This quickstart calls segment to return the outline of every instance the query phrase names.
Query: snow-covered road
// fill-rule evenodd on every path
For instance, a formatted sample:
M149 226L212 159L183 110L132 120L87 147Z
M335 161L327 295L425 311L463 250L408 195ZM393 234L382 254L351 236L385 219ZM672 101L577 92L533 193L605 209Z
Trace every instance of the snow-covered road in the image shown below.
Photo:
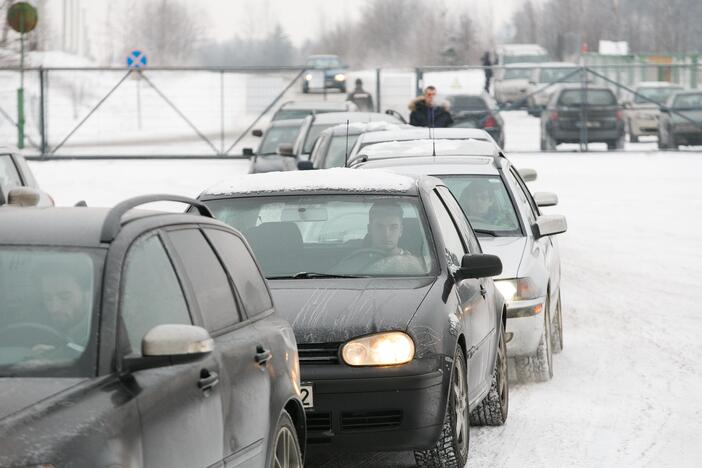
M565 350L554 358L555 372L552 382L511 387L509 420L502 428L472 428L469 466L514 467L702 467L702 309L699 286L702 282L702 205L702 153L681 153L517 154L510 156L519 167L534 167L540 174L532 189L557 191L561 203L548 212L567 215L570 230L559 238L562 251ZM91 205L108 205L135 194L168 192L194 196L211 183L246 170L246 161L69 161L31 163L39 180L61 205L84 199ZM414 466L410 453L388 454L343 455L316 451L309 456L309 466Z

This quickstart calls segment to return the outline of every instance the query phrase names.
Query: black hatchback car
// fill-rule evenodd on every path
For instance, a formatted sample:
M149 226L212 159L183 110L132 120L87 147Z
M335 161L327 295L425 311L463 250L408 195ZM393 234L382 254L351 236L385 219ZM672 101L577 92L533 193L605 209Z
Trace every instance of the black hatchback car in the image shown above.
M504 328L506 318L505 303L490 278L501 273L500 259L483 252L458 203L440 180L428 177L413 178L379 171L338 168L325 170L249 175L208 190L200 197L218 218L238 229L248 238L268 280L279 311L291 322L299 347L303 401L307 410L308 444L320 443L351 450L414 450L419 466L463 467L468 453L469 422L498 425L507 419L507 369Z
M275 313L270 293L245 240L231 227L206 216L130 210L146 202L166 200L189 203L208 216L207 208L193 200L171 196L148 196L127 200L110 209L80 207L36 209L0 208L0 443L0 466L85 467L131 466L170 467L271 466L301 466L305 426L295 340L290 326Z
M449 102L454 122L453 127L464 128L478 128L486 130L495 141L500 148L504 148L505 142L504 121L501 116L498 105L490 95L483 93L484 94L464 95L451 95L446 98Z

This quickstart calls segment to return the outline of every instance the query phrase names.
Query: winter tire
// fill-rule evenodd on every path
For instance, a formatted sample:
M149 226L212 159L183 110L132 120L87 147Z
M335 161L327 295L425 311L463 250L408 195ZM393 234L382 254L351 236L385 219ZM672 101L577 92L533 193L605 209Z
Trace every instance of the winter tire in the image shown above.
M629 141L632 143L638 143L639 141L639 137L633 133L632 127L630 121L628 126L629 134Z
M509 402L509 394L508 375L505 334L504 329L502 329L497 351L496 362L492 377L492 384L487 396L483 400L470 414L470 424L477 426L501 426L507 421Z
M550 380L553 375L551 338L551 324L548 300L544 308L544 328L541 339L535 354L531 356L519 356L515 358L515 365L518 380L525 382L544 382Z
M442 430L438 440L433 447L426 450L415 450L414 455L418 467L427 468L461 468L465 466L467 459L469 444L469 432L470 420L468 408L467 371L466 361L462 350L459 345L455 353L448 400L444 417Z
M274 442L270 459L271 461L270 468L300 468L303 466L300 446L295 426L287 411L283 411L277 425L274 438Z
M556 306L555 316L552 322L552 341L551 339L553 353L560 353L563 349L563 327L562 306L561 302L560 291L559 293Z

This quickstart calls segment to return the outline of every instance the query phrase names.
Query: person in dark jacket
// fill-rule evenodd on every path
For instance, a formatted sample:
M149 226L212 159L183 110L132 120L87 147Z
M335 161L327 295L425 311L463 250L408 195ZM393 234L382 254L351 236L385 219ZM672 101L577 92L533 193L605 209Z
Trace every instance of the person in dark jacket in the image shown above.
M435 105L436 89L434 86L428 86L424 91L423 95L416 98L410 102L409 109L411 110L410 119L410 125L424 127L429 127L438 128L449 127L453 124L453 120L447 105L439 106Z
M485 80L484 86L485 92L489 93L491 79L493 74L492 69L493 62L492 61L490 52L486 51L483 55L481 59L482 64L484 68Z
M359 77L355 81L355 87L354 91L348 94L347 100L353 102L357 106L359 111L366 112L374 112L373 100L371 94L364 90L362 81Z

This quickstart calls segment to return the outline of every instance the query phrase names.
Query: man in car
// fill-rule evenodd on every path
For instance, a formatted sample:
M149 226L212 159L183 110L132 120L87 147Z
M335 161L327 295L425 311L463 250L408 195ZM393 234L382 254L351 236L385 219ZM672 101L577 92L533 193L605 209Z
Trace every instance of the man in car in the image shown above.
M465 210L467 216L471 223L496 225L505 222L502 215L502 210L498 209L497 202L497 194L491 183L485 180L475 180L467 187L462 191L459 201L460 206Z
M373 100L371 94L364 90L362 81L359 77L355 81L355 90L348 94L347 100L353 103L357 106L358 110L364 112L374 112Z
M433 86L428 86L424 91L423 95L411 101L409 107L411 111L410 118L410 125L424 127L438 128L449 127L453 124L453 120L446 104L441 106L435 105L435 98L438 90Z
M375 274L390 273L411 274L420 273L425 270L419 259L411 253L399 247L399 242L403 234L403 213L402 208L398 203L391 201L378 201L373 204L369 211L369 219L367 235L364 240L364 246L341 261L335 270L349 274Z

